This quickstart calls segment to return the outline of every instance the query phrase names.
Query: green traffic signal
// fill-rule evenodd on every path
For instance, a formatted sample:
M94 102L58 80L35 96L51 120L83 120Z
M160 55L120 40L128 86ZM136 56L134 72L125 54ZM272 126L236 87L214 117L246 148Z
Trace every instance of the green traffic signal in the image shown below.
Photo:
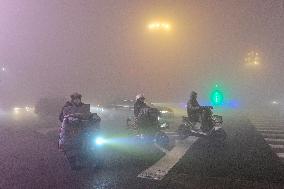
M222 92L219 90L214 90L211 95L211 101L213 104L214 105L221 105L223 102L224 97Z

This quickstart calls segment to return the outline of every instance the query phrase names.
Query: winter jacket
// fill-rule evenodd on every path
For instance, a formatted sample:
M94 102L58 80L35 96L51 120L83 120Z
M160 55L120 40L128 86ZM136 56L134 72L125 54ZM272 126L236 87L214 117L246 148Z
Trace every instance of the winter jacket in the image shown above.
M200 106L197 100L198 99L190 99L187 104L187 112L189 119L191 119L193 121L198 121L200 116Z

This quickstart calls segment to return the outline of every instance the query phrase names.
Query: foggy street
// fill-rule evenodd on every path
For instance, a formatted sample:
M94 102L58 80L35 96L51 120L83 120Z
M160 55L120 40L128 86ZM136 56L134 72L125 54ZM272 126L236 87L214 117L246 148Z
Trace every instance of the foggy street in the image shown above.
M1 173L0 188L86 188L95 188L99 189L106 188L204 188L229 188L233 183L236 188L256 188L261 187L282 188L284 184L284 167L280 160L272 150L248 118L240 116L233 118L229 117L225 118L224 128L229 136L224 146L215 146L205 139L200 138L188 149L184 155L162 180L156 180L152 178L138 178L139 174L150 167L162 158L165 154L154 146L133 145L131 142L111 147L106 145L104 167L93 172L85 169L78 171L72 171L62 153L57 150L57 140L58 136L57 125L36 125L30 126L25 123L21 122L21 126L14 124L7 124L1 126L1 147L0 166ZM115 110L108 110L108 115L112 115L106 117L102 116L103 120L101 126L105 133L113 137L123 136L127 137L127 132L125 122L128 115L128 111ZM283 123L278 127L283 129Z
M284 37L284 0L116 0L0 0L0 189L232 189L284 189Z

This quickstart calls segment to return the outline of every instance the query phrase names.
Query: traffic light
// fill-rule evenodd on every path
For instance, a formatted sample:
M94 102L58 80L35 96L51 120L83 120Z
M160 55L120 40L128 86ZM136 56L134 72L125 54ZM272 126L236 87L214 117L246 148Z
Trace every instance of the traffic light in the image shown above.
M216 89L212 92L211 97L211 101L213 105L219 105L223 104L223 100L224 98L223 93L218 89Z

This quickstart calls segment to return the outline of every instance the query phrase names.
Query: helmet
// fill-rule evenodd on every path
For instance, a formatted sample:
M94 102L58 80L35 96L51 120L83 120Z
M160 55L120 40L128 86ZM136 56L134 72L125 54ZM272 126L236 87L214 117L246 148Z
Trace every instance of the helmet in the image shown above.
M82 95L76 92L72 94L71 93L70 98L73 100L78 98L81 99L82 97Z
M144 94L140 94L136 95L136 100L141 99L145 99Z
M191 93L191 97L196 96L197 96L197 92L193 91Z

